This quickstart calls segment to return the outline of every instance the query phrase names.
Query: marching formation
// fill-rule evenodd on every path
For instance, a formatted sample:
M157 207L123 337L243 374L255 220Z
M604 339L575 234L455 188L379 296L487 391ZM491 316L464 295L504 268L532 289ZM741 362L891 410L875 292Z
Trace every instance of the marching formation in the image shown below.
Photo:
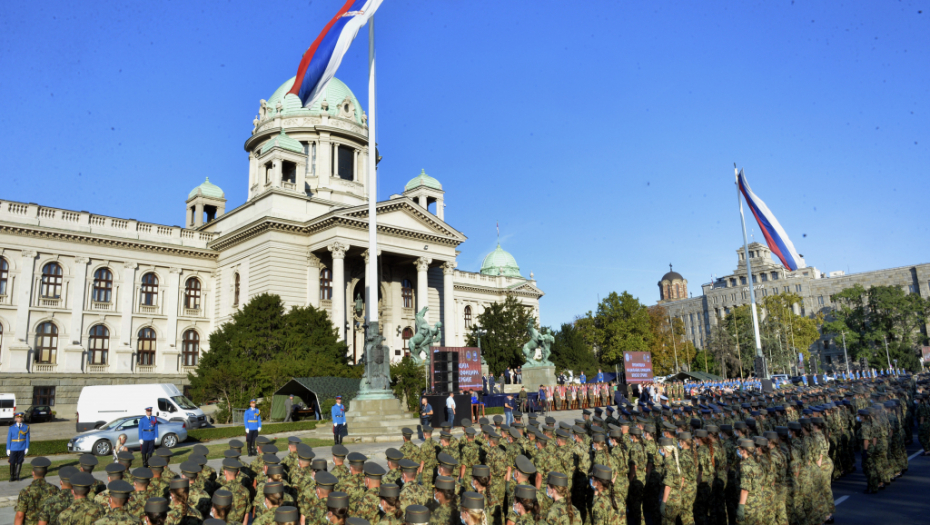
M197 444L186 462L171 466L172 451L162 447L144 456L147 466L133 468L134 454L123 451L106 470L107 485L91 475L98 460L92 455L81 456L79 468L61 467L58 488L44 481L51 461L41 457L31 460L33 482L21 492L16 508L16 525L138 524L159 525L279 524L284 525L395 525L403 523L423 525L548 525L729 524L818 525L832 522L834 510L831 481L856 469L855 454L861 451L869 492L879 491L908 470L905 449L916 423L921 444L930 445L930 408L926 377L906 376L844 382L821 388L792 387L767 394L747 391L658 405L646 400L634 405L627 402L606 413L598 408L571 423L517 413L509 427L501 416L462 423L463 434L456 438L448 422L437 432L425 425L421 445L413 443L413 429L402 430L402 447L386 449L387 469L338 443L332 447L332 462L320 457L297 437L289 437L283 458L271 438L257 435L245 454L255 458L246 465L241 441L231 440L219 473L207 464L207 448Z

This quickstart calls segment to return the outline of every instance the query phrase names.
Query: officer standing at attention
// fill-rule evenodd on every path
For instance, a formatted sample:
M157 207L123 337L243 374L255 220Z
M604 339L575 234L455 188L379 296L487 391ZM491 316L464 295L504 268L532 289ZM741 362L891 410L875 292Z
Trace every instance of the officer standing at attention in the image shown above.
M18 481L21 467L30 444L30 430L28 426L23 423L24 414L20 412L15 414L15 423L9 427L7 439L6 450L10 465L9 480L11 482Z
M140 419L138 430L138 436L140 445L140 451L142 458L143 467L148 468L148 460L154 452L155 448L155 441L158 436L158 419L152 416L152 407L145 408L146 416Z
M331 417L333 424L334 444L341 444L346 422L345 415L346 411L344 406L342 403L342 396L337 396L336 401L331 410Z
M244 416L244 425L246 432L246 438L248 450L248 456L255 456L257 453L255 447L255 442L259 432L260 432L262 423L259 411L256 407L256 400L252 399L250 402L250 408L245 411Z

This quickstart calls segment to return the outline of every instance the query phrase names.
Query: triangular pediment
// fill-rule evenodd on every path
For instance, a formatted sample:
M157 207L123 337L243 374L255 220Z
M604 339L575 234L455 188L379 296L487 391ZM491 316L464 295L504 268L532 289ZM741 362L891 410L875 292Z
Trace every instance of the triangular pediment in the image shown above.
M432 235L437 235L463 242L467 239L464 235L428 211L422 208L409 198L405 197L377 203L376 208L379 228L383 226L388 226L401 230ZM368 223L368 209L366 205L335 211L336 217L343 217Z
M516 292L521 292L525 293L536 294L540 296L544 295L543 291L534 285L529 282L525 282L523 283L514 285L510 287L510 290Z

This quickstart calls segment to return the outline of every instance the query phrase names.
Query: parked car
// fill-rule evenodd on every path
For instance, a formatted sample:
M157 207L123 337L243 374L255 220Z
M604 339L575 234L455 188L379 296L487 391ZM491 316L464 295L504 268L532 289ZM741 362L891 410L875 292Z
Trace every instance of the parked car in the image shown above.
M138 428L140 419L145 416L138 415L136 416L122 417L102 426L101 428L80 433L68 442L67 447L70 452L91 453L100 456L105 456L110 454L120 434L127 434L127 446L138 447ZM183 421L169 421L159 417L158 434L155 445L173 448L188 438L187 423Z
M16 409L16 398L14 394L8 393L0 393L0 421L10 424L14 421L14 416Z
M102 427L106 422L116 417L127 417L140 412L146 407L153 407L153 415L175 421L186 421L189 428L197 428L206 424L206 418L203 412L192 402L173 384L136 384L132 385L104 385L86 386L81 391L77 405L76 431L81 432Z
M55 418L52 413L52 409L47 405L33 405L24 412L24 418L26 423L44 422L51 421Z

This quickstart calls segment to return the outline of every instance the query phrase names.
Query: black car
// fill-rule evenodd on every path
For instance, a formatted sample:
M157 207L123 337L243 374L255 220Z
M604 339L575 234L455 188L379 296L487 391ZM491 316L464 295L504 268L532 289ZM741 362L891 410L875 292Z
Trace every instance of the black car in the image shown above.
M24 411L24 416L25 422L30 423L52 421L54 418L50 406L46 405L35 405Z

